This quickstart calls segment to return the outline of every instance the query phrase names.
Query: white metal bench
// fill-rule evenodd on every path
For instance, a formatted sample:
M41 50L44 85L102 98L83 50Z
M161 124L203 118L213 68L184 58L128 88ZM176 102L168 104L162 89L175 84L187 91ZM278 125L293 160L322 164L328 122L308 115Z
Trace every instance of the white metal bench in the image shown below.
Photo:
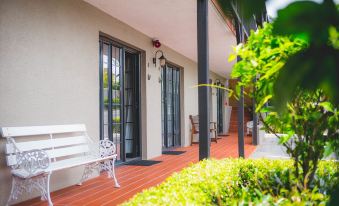
M1 127L2 137L6 138L7 142L5 146L7 165L11 167L12 179L12 189L8 201L9 204L16 200L25 192L30 192L33 190L37 190L41 192L41 199L48 201L49 205L53 205L50 195L50 177L52 172L78 166L85 165L84 171L79 183L79 185L88 178L96 169L100 171L104 170L108 170L108 176L114 179L115 183L115 187L120 187L115 176L114 165L117 156L115 146L113 142L109 140L100 140L98 146L88 137L85 125L81 124L74 124L72 125L33 126L29 127Z

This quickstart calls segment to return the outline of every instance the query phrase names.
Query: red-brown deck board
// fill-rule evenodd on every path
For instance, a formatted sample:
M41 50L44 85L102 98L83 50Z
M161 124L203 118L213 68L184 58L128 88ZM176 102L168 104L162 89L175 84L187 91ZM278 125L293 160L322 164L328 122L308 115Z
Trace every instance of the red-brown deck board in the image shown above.
M107 178L106 172L102 174L98 177L84 182L82 186L71 186L51 193L52 201L55 206L82 205L117 205L122 203L133 197L136 193L140 192L144 189L157 185L162 182L169 176L175 172L177 172L193 163L198 162L198 145L195 145L187 147L179 148L177 150L187 151L180 155L162 155L153 159L162 161L161 163L150 166L136 166L124 165L116 168L116 175L121 186L120 188L115 188L113 180ZM229 157L238 157L238 153L237 134L233 132L230 136L226 136L218 139L218 143L212 142L211 145L211 157L219 159ZM251 145L251 137L245 137L245 156L247 157L254 151L255 146ZM32 205L36 206L41 205L47 205L48 202L40 201L40 197L20 203L19 205Z

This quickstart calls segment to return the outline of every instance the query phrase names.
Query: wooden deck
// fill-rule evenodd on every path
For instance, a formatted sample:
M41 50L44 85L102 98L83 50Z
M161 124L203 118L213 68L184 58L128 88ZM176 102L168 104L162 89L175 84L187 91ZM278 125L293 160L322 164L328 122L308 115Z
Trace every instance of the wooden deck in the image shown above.
M82 186L72 186L56 191L51 194L52 200L55 206L64 205L117 205L126 201L136 194L146 188L154 186L162 182L173 173L178 171L187 166L198 161L198 145L194 145L192 146L178 149L186 152L180 155L163 155L153 159L162 161L161 163L150 166L130 166L126 165L120 166L116 169L118 181L122 188L114 188L114 182L104 174L98 177L85 182ZM218 143L212 142L211 145L211 157L218 159L228 157L238 157L237 133L235 133L218 140ZM245 154L247 158L254 150L255 146L251 145L251 137L245 137ZM18 205L47 205L46 202L40 201L40 198L37 198L24 202Z

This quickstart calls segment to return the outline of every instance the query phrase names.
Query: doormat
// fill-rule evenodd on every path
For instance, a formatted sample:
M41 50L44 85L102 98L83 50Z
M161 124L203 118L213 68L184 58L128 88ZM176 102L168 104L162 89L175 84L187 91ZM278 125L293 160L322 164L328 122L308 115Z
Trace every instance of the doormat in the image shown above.
M159 163L163 161L147 160L132 160L134 161L127 162L126 165L142 166L151 166Z
M187 151L163 151L162 154L167 155L180 155L186 152Z

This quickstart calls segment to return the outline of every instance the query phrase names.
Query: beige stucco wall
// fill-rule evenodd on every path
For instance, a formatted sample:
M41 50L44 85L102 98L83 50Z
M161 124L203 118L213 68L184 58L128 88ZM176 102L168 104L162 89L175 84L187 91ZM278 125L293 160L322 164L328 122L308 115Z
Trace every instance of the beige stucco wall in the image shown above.
M32 1L12 0L1 0L0 5L0 126L22 126L79 123L85 123L90 136L97 141L99 137L99 102L98 49L99 32L105 33L141 49L145 52L145 57L142 61L143 67L142 78L142 156L145 160L161 155L161 86L158 80L161 71L153 66L152 59L155 51L151 43L151 38L135 30L127 25L86 3L79 0L62 0L54 1L36 0ZM198 93L197 89L192 87L197 84L197 67L196 63L165 46L161 47L168 60L183 67L182 76L182 124L183 146L189 145L189 131L190 127L188 115L198 113L197 99ZM52 175L52 191L78 182L82 171L82 167L58 172ZM4 141L1 139L0 150L0 205L4 204L9 194L10 188L10 175L4 159ZM221 78L214 74L211 74L212 79ZM22 199L30 198L36 194L32 194ZM151 79L147 80L147 74L151 74Z

